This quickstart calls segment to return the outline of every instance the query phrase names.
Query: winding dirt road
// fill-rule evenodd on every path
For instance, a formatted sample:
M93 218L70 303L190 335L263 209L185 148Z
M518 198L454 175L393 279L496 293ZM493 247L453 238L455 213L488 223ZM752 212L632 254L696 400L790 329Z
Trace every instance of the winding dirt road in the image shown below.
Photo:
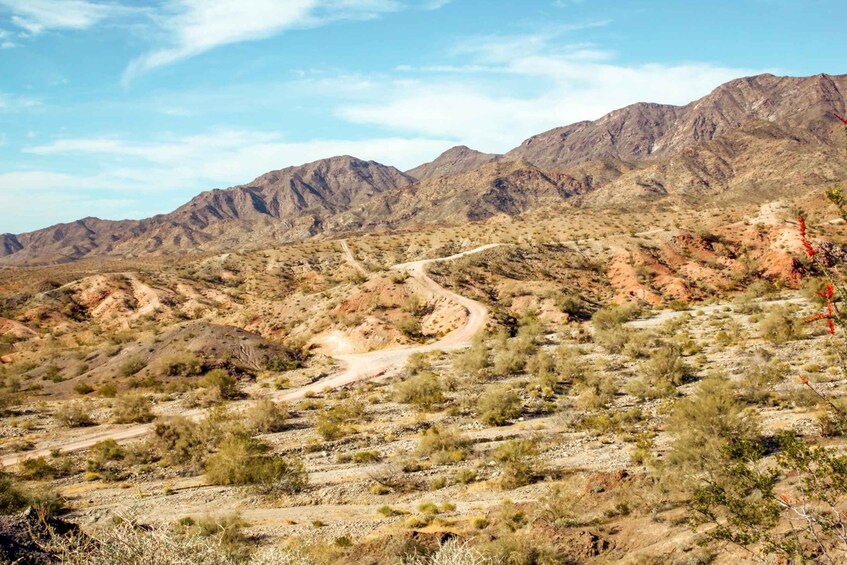
M466 323L450 332L437 341L429 344L394 348L365 353L334 355L346 367L342 372L326 377L308 385L292 390L277 392L270 397L278 401L288 401L300 399L310 392L317 393L327 389L335 389L384 374L389 369L403 366L411 355L439 350L450 351L461 349L469 345L471 339L484 328L488 317L488 308L480 303L462 296L442 287L425 273L425 267L430 263L454 260L469 255L485 251L502 244L488 244L468 251L442 258L421 260L395 265L390 270L405 272L420 285L433 294L454 301L466 309L468 314ZM144 436L152 431L154 424L141 424L128 427L105 425L99 426L81 438L58 445L3 456L0 460L3 467L13 466L26 459L46 456L57 450L63 453L83 451L104 440L111 439L121 443ZM341 244L346 260L365 276L369 274L355 258L346 242L342 239ZM191 418L201 418L206 412L198 409L185 412L181 415Z

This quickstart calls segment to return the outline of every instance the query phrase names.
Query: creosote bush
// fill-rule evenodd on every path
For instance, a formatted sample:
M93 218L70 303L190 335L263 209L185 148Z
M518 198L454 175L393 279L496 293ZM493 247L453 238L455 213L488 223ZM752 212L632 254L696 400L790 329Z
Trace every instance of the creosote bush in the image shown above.
M61 425L68 427L81 427L94 425L96 423L90 413L89 407L86 401L80 400L63 403L54 413L53 416Z
M152 410L152 402L148 396L137 394L126 394L116 399L113 406L113 421L120 424L135 423L144 423L152 421L154 417Z
M411 404L423 410L429 410L443 402L445 398L441 391L442 386L436 374L428 371L425 371L398 383L394 388L394 394L395 400L402 403Z
M538 448L535 440L510 440L503 443L494 450L493 458L501 470L500 484L503 489L512 489L532 483L535 479L538 472L537 466Z
M266 491L277 490L292 493L303 489L308 482L308 478L302 462L293 458L285 458L267 453L269 446L246 434L236 433L224 438L215 453L208 458L205 465L205 476L210 483L221 485L255 485Z
M432 426L421 433L419 443L414 455L421 457L428 457L436 465L454 463L464 460L468 454L468 440L462 436L456 428L443 428L439 426Z
M500 426L505 424L521 415L523 404L519 396L507 385L493 385L488 387L479 399L477 405L477 410L480 420L486 424Z

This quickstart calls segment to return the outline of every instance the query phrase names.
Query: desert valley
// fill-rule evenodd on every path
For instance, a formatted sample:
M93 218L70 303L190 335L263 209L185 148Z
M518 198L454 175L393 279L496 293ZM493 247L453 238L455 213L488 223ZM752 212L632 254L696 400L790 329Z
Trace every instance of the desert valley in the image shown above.
M172 212L140 220L113 221L89 218L20 234L5 233L0 251L0 459L0 536L3 558L15 563L627 563L842 562L845 557L845 364L837 282L847 254L847 230L835 187L847 177L847 74L802 77L755 76L733 80L685 106L640 103L533 136L505 154L484 154L462 145L408 171L345 155L265 173L247 184L202 193Z

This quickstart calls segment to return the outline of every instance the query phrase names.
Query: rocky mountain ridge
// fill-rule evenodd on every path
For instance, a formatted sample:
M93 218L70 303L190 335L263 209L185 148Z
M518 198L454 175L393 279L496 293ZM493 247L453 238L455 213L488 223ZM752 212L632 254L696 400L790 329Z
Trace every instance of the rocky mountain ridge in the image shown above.
M583 206L633 206L660 199L687 204L715 198L738 197L764 199L781 192L795 192L846 178L847 172L841 125L831 113L847 114L847 75L819 75L799 78L762 75L729 81L704 97L685 106L639 103L616 110L594 121L583 121L533 136L504 155L485 154L463 146L451 148L436 159L403 173L396 168L344 155L267 173L247 184L204 192L173 212L141 220L112 221L88 218L24 234L0 236L0 264L25 264L69 261L89 256L108 255L136 256L151 253L174 253L200 249L226 249L255 244L270 244L351 231L410 228L427 224L457 224L503 214L516 215L535 208L565 203Z

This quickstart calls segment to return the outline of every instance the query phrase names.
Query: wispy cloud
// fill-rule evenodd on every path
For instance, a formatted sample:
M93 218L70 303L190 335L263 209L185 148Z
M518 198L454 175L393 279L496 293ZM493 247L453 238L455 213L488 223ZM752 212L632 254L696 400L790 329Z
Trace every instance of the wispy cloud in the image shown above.
M31 34L38 34L48 30L70 29L79 30L90 28L122 8L113 4L91 2L84 0L0 0L0 5L10 11L12 15L10 19L11 23Z
M534 34L469 38L457 44L454 52L464 61L460 66L436 65L418 68L404 67L397 69L402 74L393 81L387 81L374 91L372 100L341 104L336 110L337 115L354 123L380 126L392 132L452 139L485 151L503 152L531 135L556 127L587 119L595 119L617 108L640 101L684 104L704 95L725 81L762 71L703 63L627 64L617 62L617 54L589 43L569 43L568 30L588 27L584 24L543 30ZM604 21L589 25L605 25Z
M130 63L123 74L125 83L144 73L203 53L223 45L268 38L287 30L316 27L340 20L364 20L376 18L383 14L416 6L426 9L437 9L447 4L450 0L421 0L414 2L399 0L287 0L283 3L276 0L252 0L248 3L241 0L171 0L157 20L167 35L166 45L141 56Z

